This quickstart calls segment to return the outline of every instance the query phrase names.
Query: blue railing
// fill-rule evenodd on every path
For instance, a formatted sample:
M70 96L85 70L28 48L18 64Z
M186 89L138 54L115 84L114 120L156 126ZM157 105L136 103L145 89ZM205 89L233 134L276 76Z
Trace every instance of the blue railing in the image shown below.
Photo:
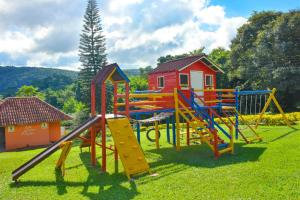
M224 130L218 123L214 121L213 116L212 117L206 112L202 112L206 109L201 108L201 106L196 102L195 102L194 98L191 98L191 102L193 103L193 106L191 106L196 112L200 112L201 116L204 116L201 118L207 119L207 122L210 124L212 124L212 127L209 127L212 128L215 126L217 126L220 131L221 129L221 131L224 135L230 139L231 139L231 138L230 134L226 133L228 132ZM194 92L192 90L191 92L192 96L195 96ZM210 108L212 108L208 106L208 110ZM196 110L195 108L196 106Z

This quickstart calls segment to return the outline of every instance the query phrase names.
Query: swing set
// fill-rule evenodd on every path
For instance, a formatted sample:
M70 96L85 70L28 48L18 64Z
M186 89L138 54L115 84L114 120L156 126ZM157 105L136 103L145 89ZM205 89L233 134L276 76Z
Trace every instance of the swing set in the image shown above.
M256 129L262 120L263 116L266 112L267 110L270 106L272 101L282 116L283 120L285 121L286 125L292 128L291 124L285 114L283 110L275 96L276 91L276 87L271 90L264 90L244 91L240 91L238 92L239 100L239 115L244 114L252 114L256 115L259 114L259 118L256 121L255 125L255 129ZM243 103L243 98L244 100L245 103ZM249 103L247 102L250 101ZM244 107L242 106L245 105Z

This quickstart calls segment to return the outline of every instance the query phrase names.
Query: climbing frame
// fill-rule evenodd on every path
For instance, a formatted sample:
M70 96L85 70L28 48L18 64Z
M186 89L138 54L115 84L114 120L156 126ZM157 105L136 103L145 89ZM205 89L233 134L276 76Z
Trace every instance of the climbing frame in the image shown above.
M135 136L131 126L128 118L110 118L112 119L107 119L107 123L113 137L115 145L117 149L126 174L129 180L131 176L140 173L149 172L149 166L146 160L143 152Z

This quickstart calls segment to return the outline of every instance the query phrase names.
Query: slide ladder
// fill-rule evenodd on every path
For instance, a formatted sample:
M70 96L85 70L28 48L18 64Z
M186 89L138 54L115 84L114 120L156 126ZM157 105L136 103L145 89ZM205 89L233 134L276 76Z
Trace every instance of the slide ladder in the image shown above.
M150 169L143 152L135 136L129 120L130 119L126 118L112 118L106 120L112 136L117 149L126 174L129 180L131 175L133 175L145 172L149 172Z

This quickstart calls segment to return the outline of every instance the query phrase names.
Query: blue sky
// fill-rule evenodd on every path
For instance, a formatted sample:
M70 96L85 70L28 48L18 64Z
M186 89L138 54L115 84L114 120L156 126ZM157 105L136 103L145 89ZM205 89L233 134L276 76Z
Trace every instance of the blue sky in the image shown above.
M184 53L204 46L207 53L217 47L229 48L230 42L235 35L238 28L245 23L253 11L271 10L280 11L286 11L300 8L300 0L170 0L98 0L101 13L109 62L117 62L122 68L136 68L150 65L154 66L158 57L163 55ZM74 70L81 68L78 59L78 48L79 36L82 26L82 18L86 5L86 0L33 0L29 1L13 0L0 0L0 65L32 66L60 68Z

